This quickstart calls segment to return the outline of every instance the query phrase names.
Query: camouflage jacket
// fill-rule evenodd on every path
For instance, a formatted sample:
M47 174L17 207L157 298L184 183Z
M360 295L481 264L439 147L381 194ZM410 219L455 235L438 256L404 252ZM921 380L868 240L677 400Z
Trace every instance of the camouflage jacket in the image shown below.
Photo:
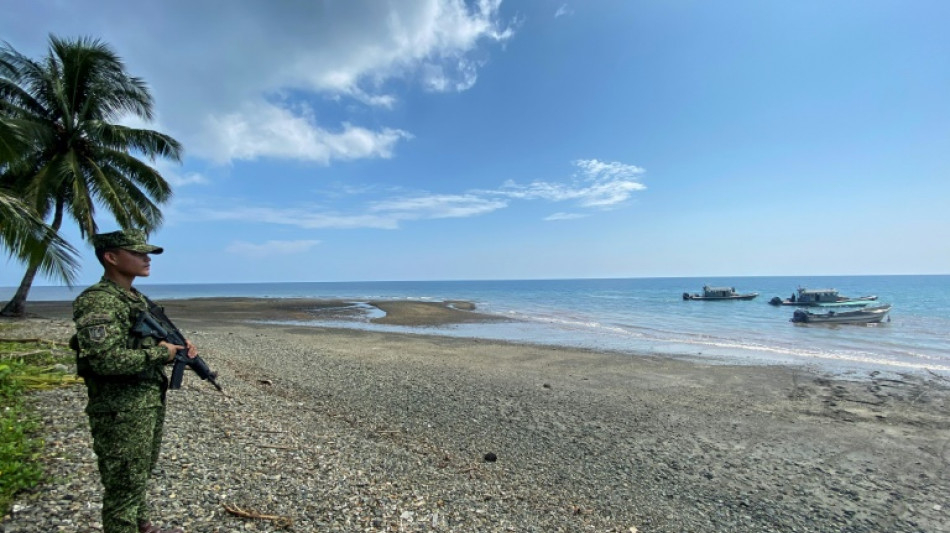
M135 289L127 290L103 276L101 281L83 291L73 303L73 316L77 330L77 371L85 380L88 393L87 413L124 411L156 407L162 404L168 381L163 370L169 352L153 338L140 338L131 334L132 327L139 314L147 309L147 299Z

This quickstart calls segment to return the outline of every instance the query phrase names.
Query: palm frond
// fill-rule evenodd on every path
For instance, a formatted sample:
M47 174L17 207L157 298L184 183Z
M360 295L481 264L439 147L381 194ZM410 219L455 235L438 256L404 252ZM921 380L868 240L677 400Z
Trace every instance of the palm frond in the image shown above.
M78 270L77 251L39 218L24 204L17 199L0 191L0 241L15 259L28 264L37 264L45 274L59 279L71 286L75 280Z
M109 178L122 190L126 200L125 206L129 217L134 221L134 227L138 227L150 232L161 226L163 222L163 215L158 207L141 189L135 182L128 178L124 172L118 172L112 167L103 167L104 174L115 173Z
M129 213L130 201L121 181L114 181L115 173L109 171L110 168L88 160L84 162L89 171L86 176L88 180L87 185L93 197L107 207L122 229L132 227L131 217Z
M99 122L87 124L87 130L90 135L100 140L101 144L117 150L129 152L139 152L153 160L160 157L180 162L183 150L180 143L168 135L152 130L135 128Z
M67 211L79 227L81 236L86 237L95 234L98 228L95 218L96 207L88 185L84 180L77 180L72 182L70 194L71 201L67 203L66 208Z
M103 151L98 158L103 161L107 161L113 167L134 184L141 188L158 202L166 202L171 198L172 192L169 184L156 169L125 152L119 151Z
M25 149L27 145L22 136L22 134L12 121L6 119L0 115L0 164L9 165L15 161Z

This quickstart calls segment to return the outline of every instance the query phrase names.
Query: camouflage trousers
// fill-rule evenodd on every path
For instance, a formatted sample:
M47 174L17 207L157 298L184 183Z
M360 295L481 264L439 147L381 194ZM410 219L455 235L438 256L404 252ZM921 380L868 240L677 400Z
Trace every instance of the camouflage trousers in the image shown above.
M101 481L104 489L103 495L102 520L104 533L138 533L138 524L150 520L146 501L147 485L152 470L157 464L162 437L165 407L105 413L90 413L89 417L94 451L97 456Z

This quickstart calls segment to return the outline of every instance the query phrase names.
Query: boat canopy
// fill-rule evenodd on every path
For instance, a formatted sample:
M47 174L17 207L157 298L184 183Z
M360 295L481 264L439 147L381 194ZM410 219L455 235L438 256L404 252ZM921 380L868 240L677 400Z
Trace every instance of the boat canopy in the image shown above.
M838 290L834 289L798 289L798 301L804 303L827 302L837 301L839 298Z
M798 290L799 294L823 293L833 294L838 295L838 290L833 288L825 289L809 289L801 288Z
M708 297L711 296L718 296L722 297L734 295L736 290L732 287L717 287L703 286L704 296Z

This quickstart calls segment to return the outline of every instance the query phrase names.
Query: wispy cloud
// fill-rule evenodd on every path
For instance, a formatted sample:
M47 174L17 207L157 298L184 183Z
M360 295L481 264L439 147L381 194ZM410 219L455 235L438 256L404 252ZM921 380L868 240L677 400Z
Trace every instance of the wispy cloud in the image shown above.
M176 188L192 185L204 185L210 182L204 175L196 172L189 172L182 174L180 171L180 167L165 160L160 159L155 161L155 168L170 185Z
M569 8L567 4L562 4L556 11L554 15L555 19L560 17L569 15L573 15L574 11Z
M311 229L349 229L360 228L397 229L402 222L409 221L482 216L511 206L514 201L544 201L554 203L572 203L576 209L599 210L618 207L630 199L633 193L646 189L637 179L645 171L638 166L592 160L576 160L574 164L579 170L565 182L536 181L524 186L510 180L497 189L469 191L455 194L420 192L369 201L352 213L328 212L321 206L316 205L287 208L252 206L235 206L230 202L214 202L209 205L230 207L196 206L188 210L189 216L203 219L269 223ZM589 212L559 212L544 218L548 221L576 219L591 216ZM362 195L376 189L370 188L355 188L350 191L355 195Z
M588 214L557 212L559 213L554 213L548 216L543 219L545 221L549 221L570 220L582 218L589 216Z
M189 216L203 220L253 222L292 226L307 229L354 229L358 228L397 229L402 221L450 218L463 218L481 215L506 207L507 203L502 200L463 195L442 195L421 194L411 197L403 197L375 202L368 205L360 213L343 213L325 212L319 206L288 208L239 206L219 207L197 206L189 210Z
M578 160L574 161L575 166L581 169L581 174L584 178L592 180L605 179L632 179L644 173L644 169L635 165L631 165L618 162L604 162L594 159Z
M647 188L637 180L645 172L641 167L615 162L604 162L595 159L577 160L573 164L581 170L573 175L573 179L567 183L544 181L535 181L523 186L509 179L497 193L513 198L528 199L543 199L557 202L575 200L581 207L596 207L605 208L621 204L629 199L633 193Z
M361 213L353 214L345 214L320 211L319 207L310 208L304 207L288 208L230 205L226 207L211 207L197 206L189 210L187 216L200 220L215 221L230 221L273 224L291 226L307 229L354 229L359 228L396 229L400 219L391 216Z
M454 218L477 216L507 207L507 202L501 200L481 197L473 194L450 195L440 194L425 194L411 197L404 197L377 202L370 207L370 212L381 213L400 220L421 219Z
M226 249L227 252L244 256L253 257L271 257L277 255L290 255L304 253L320 243L320 240L308 240L282 241L273 240L258 244L242 241L236 241L230 244Z

